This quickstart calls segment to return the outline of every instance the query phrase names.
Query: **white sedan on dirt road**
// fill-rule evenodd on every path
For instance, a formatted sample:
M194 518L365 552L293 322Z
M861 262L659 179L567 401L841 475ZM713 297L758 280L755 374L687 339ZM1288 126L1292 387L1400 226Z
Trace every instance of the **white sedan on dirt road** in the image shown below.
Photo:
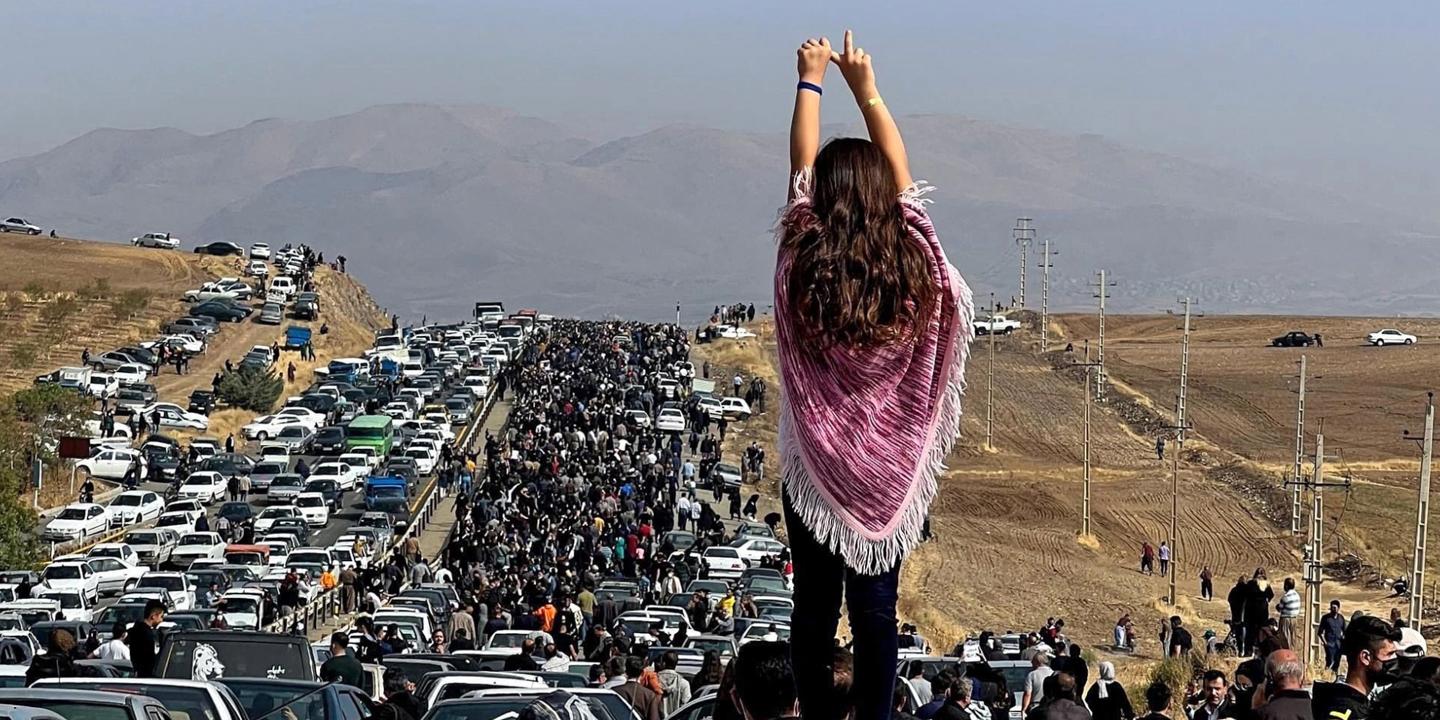
M1417 342L1416 336L1405 333L1395 329L1383 329L1368 334L1366 341L1375 346L1394 345L1411 345Z

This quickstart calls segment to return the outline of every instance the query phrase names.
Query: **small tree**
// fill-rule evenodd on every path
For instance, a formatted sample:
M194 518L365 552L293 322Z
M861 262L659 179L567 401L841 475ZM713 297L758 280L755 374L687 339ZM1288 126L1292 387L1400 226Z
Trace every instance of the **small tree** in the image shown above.
M112 312L117 319L126 320L145 309L151 295L143 289L135 288L124 291L111 300L110 306Z
M80 307L79 303L74 296L67 295L57 297L54 301L44 306L39 313L42 321L53 326L57 326L79 311Z
M49 292L45 285L38 280L34 280L26 284L23 290L24 294L31 300L38 300L48 296Z
M223 376L217 390L217 397L228 405L262 413L270 411L279 399L283 391L284 382L274 371L250 366L241 366Z
M5 293L5 308L7 312L13 313L21 310L24 306L24 297L19 293L13 292Z
M15 346L10 353L10 361L12 366L17 369L22 370L28 369L34 366L38 359L38 351L32 344L26 343Z
M96 299L103 299L109 296L112 290L111 286L107 278L97 277L88 285L83 287L78 291L84 296Z

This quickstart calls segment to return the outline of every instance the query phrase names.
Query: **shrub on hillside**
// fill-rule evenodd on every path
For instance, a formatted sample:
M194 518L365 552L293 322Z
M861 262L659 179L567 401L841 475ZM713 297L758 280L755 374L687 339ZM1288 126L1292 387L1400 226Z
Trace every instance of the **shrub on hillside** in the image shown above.
M86 297L97 299L103 299L108 297L111 293L112 289L108 279L101 277L97 277L88 285L84 286L78 290L78 293Z
M5 308L7 312L12 313L17 312L24 307L24 297L19 293L13 292L5 293Z
M1174 698L1184 698L1190 682L1207 669L1203 657L1203 653L1192 653L1187 656L1166 658L1152 667L1147 684L1162 683L1169 687ZM1127 688L1127 692L1143 701L1145 688Z
M24 294L31 300L38 300L48 296L49 292L46 286L38 280L33 280L25 285L23 289Z
M28 369L34 366L38 359L39 353L33 344L25 343L16 346L11 350L9 359L12 367L16 369L23 370Z
M217 389L217 395L220 401L233 407L238 407L261 413L269 412L279 399L283 391L284 381L272 370L243 366L224 374Z
M40 319L45 323L52 326L57 326L77 313L80 309L80 303L74 296L66 295L57 298L43 307L40 312Z
M150 294L142 289L135 288L124 291L112 299L110 305L111 311L117 319L127 319L144 310L150 298Z

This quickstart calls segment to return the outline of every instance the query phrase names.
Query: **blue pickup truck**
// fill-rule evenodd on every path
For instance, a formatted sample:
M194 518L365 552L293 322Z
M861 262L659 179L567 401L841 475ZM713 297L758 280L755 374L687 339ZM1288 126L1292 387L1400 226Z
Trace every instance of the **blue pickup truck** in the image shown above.
M312 334L311 328L293 325L286 329L285 340L285 349L298 350L311 342Z
M366 479L364 491L365 510L385 512L393 517L405 517L409 512L408 484L405 478L393 476L371 476Z

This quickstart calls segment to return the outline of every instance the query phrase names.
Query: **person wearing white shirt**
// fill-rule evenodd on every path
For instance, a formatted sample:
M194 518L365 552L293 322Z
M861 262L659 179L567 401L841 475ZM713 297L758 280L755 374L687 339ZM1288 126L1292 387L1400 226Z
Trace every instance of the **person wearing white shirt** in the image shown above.
M124 622L116 622L113 628L111 640L100 647L97 652L97 657L102 660L113 661L119 660L124 661L130 661L131 657L129 648L126 643L126 628Z

